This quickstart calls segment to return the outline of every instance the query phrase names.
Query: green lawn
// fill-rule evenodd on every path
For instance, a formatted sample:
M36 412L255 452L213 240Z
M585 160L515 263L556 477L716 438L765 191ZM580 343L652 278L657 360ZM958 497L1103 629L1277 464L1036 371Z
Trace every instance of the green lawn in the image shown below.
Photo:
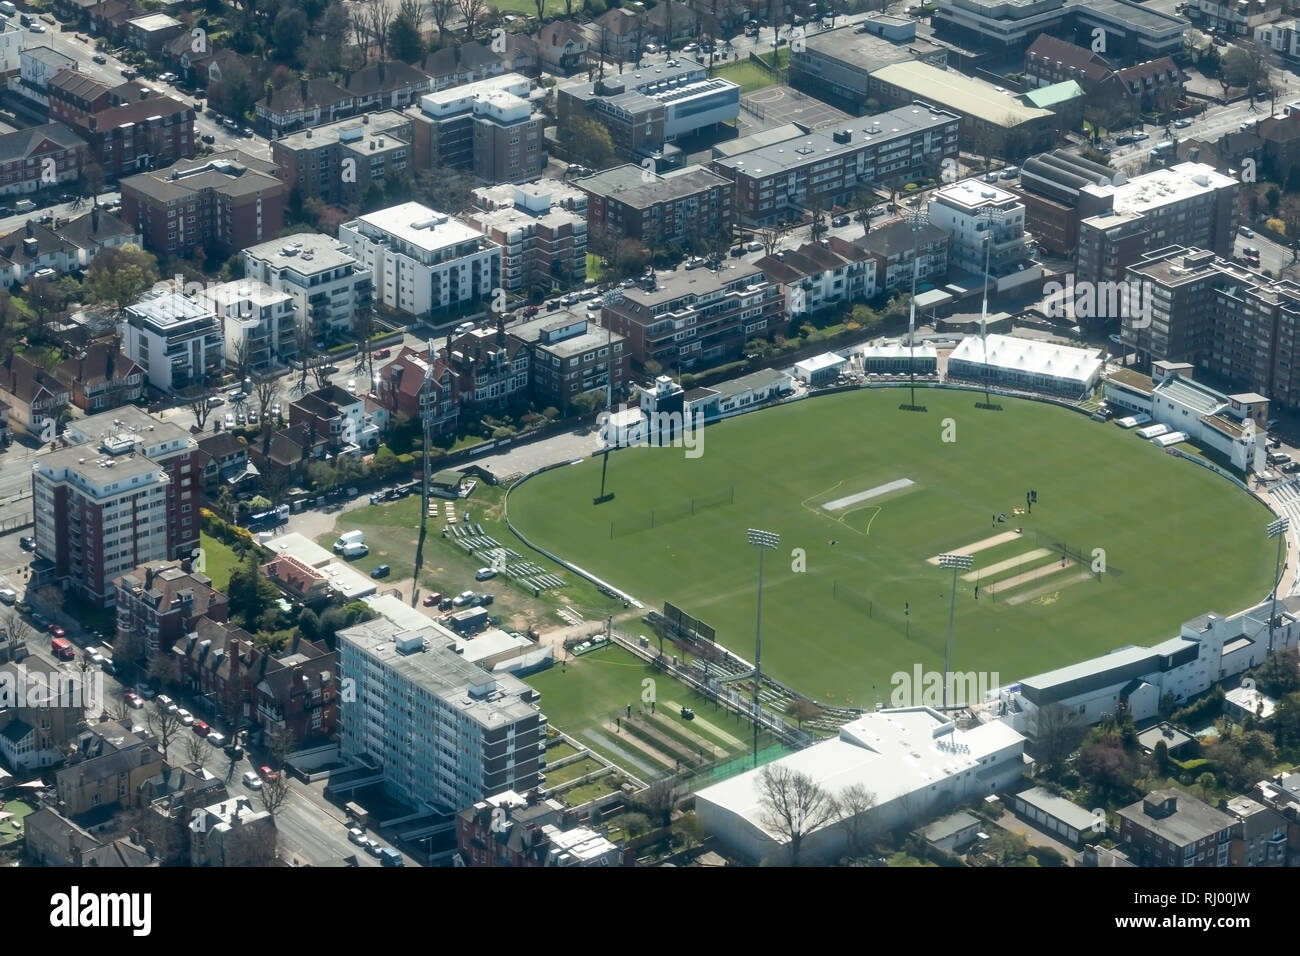
M489 6L503 13L512 13L525 15L533 18L537 18L537 8L533 0L490 0ZM544 11L545 16L551 17L563 15L565 11L565 6L563 0L546 0ZM581 10L581 4L576 2L572 5L574 10Z
M621 648L610 646L524 678L541 694L540 707L551 724L642 778L661 776L676 770L675 759L696 763L722 759L717 752L700 758L700 749L717 748L728 756L746 753L752 744L752 725L715 705ZM663 738L655 741L622 725L630 705L639 727L649 726ZM647 754L637 740L672 759L666 764ZM683 705L696 711L696 719L688 721L679 714ZM564 776L568 766L555 771L567 780L580 775ZM652 715L650 704L642 702L648 698L656 700ZM558 782L548 773L548 784ZM771 743L764 734L761 744Z
M16 841L22 834L22 822L29 815L34 812L35 808L24 802L15 799L5 800L4 812L13 815L0 822L0 848Z
M919 391L926 414L899 411L908 391L887 388L803 401L708 427L697 459L672 448L622 450L610 456L608 483L615 500L593 507L600 480L598 461L546 472L511 493L511 517L524 534L656 607L667 599L715 628L719 640L752 660L758 552L746 544L747 527L780 532L781 546L765 560L763 659L765 671L823 702L869 707L890 700L893 674L943 670L951 576L926 559L1022 526L1023 536L975 555L982 591L976 600L973 582L959 581L953 669L992 671L1005 683L1130 644L1147 644L1175 635L1181 622L1210 610L1226 615L1263 598L1270 586L1274 554L1262 531L1270 516L1263 506L1211 472L1168 455L1125 431L1046 404L1003 398L1004 412L976 411L974 392ZM633 661L611 668L603 652L579 659L583 669L628 675L614 686L584 687L574 673L545 672L543 708L563 730L571 720L638 700L636 684L644 669ZM1006 580L1021 571L1059 567L1057 554L1021 559L1054 540L1086 555L1104 548L1108 573L1074 581L1089 569L1074 567L1014 586ZM898 480L911 479L913 487L828 512L820 505ZM1032 487L1040 495L1031 515L1011 516ZM941 441L946 418L952 420L955 442ZM993 527L990 514L1005 511L1009 522ZM990 601L990 583L1005 589Z
M435 498L440 516L429 519L420 586L453 595L467 589L490 592L496 598L490 612L501 616L503 627L516 629L565 623L553 610L567 605L580 611L588 620L602 620L606 614L623 611L622 604L601 595L594 586L516 542L502 520L503 488L490 486L480 480L471 496L455 502L458 519L468 509L474 522L500 544L523 554L525 558L565 579L566 588L542 591L539 597L511 584L504 574L489 582L475 582L474 571L490 562L484 555L470 556L451 537L443 538L443 499ZM333 530L315 539L328 550L343 531L363 530L370 553L349 563L367 575L379 564L390 564L391 573L385 584L411 579L419 537L421 498L415 494L401 500L349 511L339 518Z
M732 81L740 86L742 95L775 85L780 82L779 78L761 68L757 65L746 59L737 61L726 66L715 69L714 76Z
M239 558L228 545L205 533L201 533L200 540L204 561L204 571L212 581L215 588L223 592L227 591L231 572L239 563Z

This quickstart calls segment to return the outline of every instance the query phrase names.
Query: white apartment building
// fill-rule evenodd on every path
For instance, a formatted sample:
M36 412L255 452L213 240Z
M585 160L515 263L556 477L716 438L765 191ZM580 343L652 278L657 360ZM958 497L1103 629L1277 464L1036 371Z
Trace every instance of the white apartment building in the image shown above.
M345 758L381 766L385 791L409 806L453 812L508 789L523 793L540 785L539 771L545 766L546 720L535 705L536 692L511 675L489 673L455 654L452 641L431 626L405 631L383 617L339 631L337 640L342 678L355 681L355 699L341 703L341 752Z
M1025 232L1025 205L1016 195L996 185L976 178L943 186L932 195L928 208L929 223L949 232L949 268L983 278L987 254L989 278L1000 292L1042 279L1042 267L1033 261L1034 243L1031 235ZM987 248L991 236L992 247Z
M245 373L263 372L286 364L297 355L298 348L293 297L284 292L275 290L262 281L243 279L220 284L205 290L203 297L222 322L227 361L233 365L242 366Z
M339 239L372 276L378 299L391 308L418 316L450 310L490 296L501 282L501 247L461 221L412 201L362 216L340 226Z
M21 28L19 24L11 20L0 21L0 75L7 76L21 71L21 55L24 45L26 31Z
M182 389L195 384L207 384L223 371L225 359L224 332L216 314L204 299L172 291L151 291L126 310L120 325L124 353L142 368L150 385L164 392Z
M323 233L295 235L254 245L242 250L246 279L259 281L293 298L294 322L310 322L318 342L345 337L351 332L354 316L372 308L372 277L341 241Z

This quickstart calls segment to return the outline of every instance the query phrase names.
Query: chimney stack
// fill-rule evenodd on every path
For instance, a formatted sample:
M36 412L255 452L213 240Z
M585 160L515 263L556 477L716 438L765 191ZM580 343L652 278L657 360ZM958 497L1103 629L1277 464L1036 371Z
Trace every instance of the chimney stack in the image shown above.
M27 238L34 238L34 228L32 220L28 220L25 225L25 234Z

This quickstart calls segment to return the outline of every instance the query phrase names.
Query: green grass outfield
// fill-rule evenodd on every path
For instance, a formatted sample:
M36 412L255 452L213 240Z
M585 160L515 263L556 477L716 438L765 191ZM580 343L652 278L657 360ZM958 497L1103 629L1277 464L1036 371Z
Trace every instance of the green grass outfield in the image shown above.
M746 59L736 61L725 66L716 68L712 74L716 77L726 79L738 84L741 88L741 93L746 94L775 85L780 82L780 78L766 71L755 64Z
M959 582L954 670L996 672L1005 683L1130 644L1145 644L1173 636L1183 621L1210 610L1226 615L1263 598L1270 587L1275 551L1263 534L1270 512L1232 484L1118 428L1050 405L1003 398L1004 412L977 411L974 392L926 390L917 393L928 413L900 412L907 389L860 391L803 401L712 425L705 431L701 457L688 460L681 448L623 449L609 458L610 502L593 507L600 480L599 459L541 474L510 492L510 518L526 536L657 607L667 599L715 628L720 642L753 659L757 550L746 543L747 527L780 532L781 547L766 557L763 611L763 663L766 672L825 702L867 707L889 699L893 673L943 669L951 576L925 559L1021 526L1023 538L975 555L975 569L1009 565L983 580L977 601L973 582ZM1083 553L1102 547L1111 573L1059 588L1079 567L989 597L989 584L1060 560L1054 555L1015 565L1050 538ZM830 514L820 504L906 478L916 485ZM1032 487L1040 496L1031 516L1010 517ZM942 442L943 421L951 418L956 442ZM803 549L807 570L795 571L794 549ZM1007 512L1008 523L992 527L993 512Z

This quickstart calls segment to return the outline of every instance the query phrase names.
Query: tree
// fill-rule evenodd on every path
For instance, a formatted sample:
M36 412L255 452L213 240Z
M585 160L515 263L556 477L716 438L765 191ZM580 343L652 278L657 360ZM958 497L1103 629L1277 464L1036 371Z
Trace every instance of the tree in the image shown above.
M1093 785L1095 792L1103 798L1126 799L1133 795L1135 782L1139 769L1135 755L1127 751L1117 734L1094 731L1081 749L1077 764L1080 775Z
M790 231L790 225L783 222L759 228L755 235L758 242L763 245L767 255L772 256L776 251L781 241Z
M806 720L814 720L822 715L822 710L811 701L803 698L792 698L785 708L785 714L797 720L800 731L802 727L802 723Z
M168 759L169 746L182 727L179 716L175 712L169 713L166 708L155 700L150 703L146 718L146 724L149 731L159 740L160 746L164 759Z
M829 231L829 227L825 213L819 209L814 212L810 230L810 236L812 241L816 243Z
M264 429L267 425L267 413L270 406L274 403L278 390L278 380L270 375L263 374L254 378L254 396L258 404L259 418Z
M426 6L429 18L435 23L439 36L439 42L444 38L446 25L456 10L456 0L427 0Z
M15 607L10 606L5 608L3 614L0 618L3 622L3 626L8 635L9 640L15 648L19 645L33 643L41 637L40 633L36 629Z
M829 792L807 775L778 763L767 765L760 771L758 781L760 814L764 825L776 833L786 848L790 866L798 866L803 842L807 836L834 820L838 812L838 803Z
M159 274L157 260L152 254L132 244L119 247L108 247L101 250L91 262L83 287L88 303L112 312L116 323L125 308L134 303L147 291L159 284Z
M315 353L315 343L314 332L310 319L305 317L295 324L294 337L301 374L298 389L300 393L305 393L310 361Z
M1220 65L1221 84L1226 80L1230 86L1246 87L1250 101L1250 111L1256 111L1255 96L1262 89L1269 89L1271 85L1271 49L1257 41L1232 45L1222 57Z
M661 778L651 784L632 798L631 803L640 811L646 814L655 826L667 826L671 821L671 815L680 795L679 786L673 778Z
M388 5L387 0L366 0L365 8L368 23L369 37L378 48L379 54L381 60L387 59L389 31L396 12Z
M246 628L251 631L257 631L257 623L268 606L279 597L278 589L268 578L261 573L256 552L250 549L239 565L232 569L227 589L230 615L241 617Z
M290 794L289 784L286 773L282 770L273 776L273 778L264 780L260 792L262 804L267 813L274 816L287 800Z
M1047 770L1054 771L1060 768L1079 745L1086 730L1080 726L1075 711L1054 703L1041 708L1035 712L1033 722L1034 726L1033 739L1041 755L1041 760Z
M187 405L195 419L196 426L201 432L204 428L212 410L210 391L205 387L197 384L188 386L179 393L180 397Z
M185 738L183 750L190 763L202 765L211 750L207 743L206 738L196 733L192 733Z
M456 0L456 9L465 21L465 36L471 39L475 36L475 32L481 21L488 13L487 0Z
M646 815L641 813L632 812L624 814L623 819L623 827L629 837L635 838L647 832L650 828L650 822Z
M616 244L613 260L614 267L620 275L631 278L639 277L644 273L652 258L651 251L640 240L629 238L620 241Z
M839 795L837 800L840 820L842 820L846 836L846 852L849 857L856 857L865 852L869 831L867 814L876 804L876 798L862 783L847 786Z
M101 164L90 162L80 167L78 177L78 188L83 195L91 197L97 197L103 188L105 181L105 173Z
M612 165L616 158L616 152L609 130L596 119L570 114L559 130L561 142L578 164L598 170Z
M308 32L308 18L302 10L287 6L280 10L274 21L270 36L280 61L287 63L296 63L302 39Z
M276 769L280 771L282 776L285 762L293 746L293 737L285 728L277 728L265 733L264 744Z
M353 320L352 333L360 348L360 362L366 374L366 393L370 392L374 378L374 358L371 342L375 329L375 317L372 309L364 309L355 314Z
M424 52L424 46L417 23L404 14L399 14L390 27L388 37L388 47L393 59L408 63L414 63L420 59Z
M571 402L571 406L576 415L583 416L590 415L604 408L606 401L606 391L602 388L584 392L574 397Z
M51 314L62 309L67 300L60 287L47 278L31 279L26 288L25 300L36 314L36 321L28 333L41 340L46 340L48 332L46 322Z
M228 350L227 358L238 378L241 382L246 375L249 363L251 344L247 335L241 335Z
M221 79L208 85L208 102L213 109L235 118L243 118L251 112L261 92L249 70L239 60L223 63Z
M1026 865L1030 858L1030 848L1026 839L1019 834L1010 831L1000 830L987 841L983 851L990 856L1001 866L1019 866Z

